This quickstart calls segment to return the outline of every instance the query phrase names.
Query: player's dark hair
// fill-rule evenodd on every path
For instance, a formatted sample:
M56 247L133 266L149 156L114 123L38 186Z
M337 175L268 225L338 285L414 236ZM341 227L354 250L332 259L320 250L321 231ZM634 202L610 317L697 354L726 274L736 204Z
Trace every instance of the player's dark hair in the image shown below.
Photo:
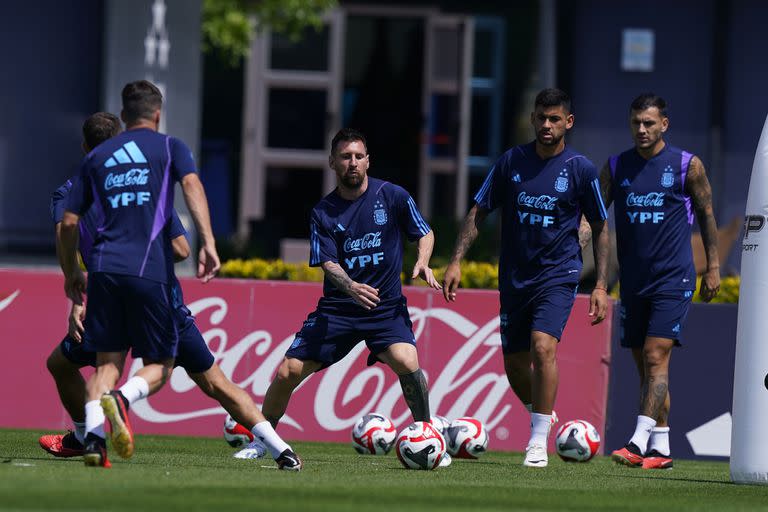
M146 80L141 80L129 83L122 89L123 119L127 124L131 124L143 119L152 119L155 111L161 109L163 99L162 94L156 85Z
M556 88L548 88L539 92L535 98L534 109L540 106L545 108L562 106L567 113L571 113L571 99L568 94L561 90Z
M352 128L343 128L335 134L332 140L331 147L331 154L335 154L339 144L343 142L349 142L358 141L362 142L367 152L367 142L365 136L359 131Z
M82 130L85 145L91 150L105 141L117 135L121 132L122 128L120 121L117 116L107 112L98 112L88 117L83 123Z
M652 92L650 92L641 94L632 101L630 108L630 113L633 111L642 111L652 107L656 107L661 115L663 117L667 117L667 104L664 99Z

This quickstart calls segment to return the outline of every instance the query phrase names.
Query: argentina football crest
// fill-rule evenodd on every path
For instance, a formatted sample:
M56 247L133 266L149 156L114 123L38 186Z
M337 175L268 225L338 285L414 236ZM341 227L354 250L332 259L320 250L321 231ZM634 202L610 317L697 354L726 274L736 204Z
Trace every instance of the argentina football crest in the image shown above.
M661 177L661 185L666 188L672 187L674 183L674 176L672 167L668 165L664 170Z
M374 206L374 222L378 225L382 225L386 224L387 220L387 213L385 209L383 204L379 201L377 201Z
M569 185L567 169L563 169L558 176L555 181L555 190L562 193L567 191Z

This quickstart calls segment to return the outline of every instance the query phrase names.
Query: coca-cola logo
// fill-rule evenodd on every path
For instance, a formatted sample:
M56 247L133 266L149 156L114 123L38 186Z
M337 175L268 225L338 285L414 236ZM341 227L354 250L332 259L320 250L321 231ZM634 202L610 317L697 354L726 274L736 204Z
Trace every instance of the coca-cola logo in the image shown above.
M367 249L374 248L381 246L382 241L381 236L381 232L370 232L372 233L367 233L362 237L355 239L347 238L344 243L344 252L355 252Z
M149 169L132 169L124 173L116 174L109 173L105 179L104 186L105 190L135 185L146 185L148 180Z
M478 325L458 312L443 308L422 308L409 307L415 338L422 338L427 322L438 322L448 327L462 340L458 348L452 343L453 354L437 374L428 374L431 409L452 418L470 415L482 420L489 430L503 422L511 407L504 399L509 390L507 379L499 364L490 369L490 361L497 363L500 356L499 319L495 315L483 325ZM411 412L403 405L400 384L389 369L381 365L359 368L360 359L367 357L366 344L360 343L343 360L311 378L320 379L313 398L314 421L325 431L349 430L360 417L374 410L391 418L396 425L408 424ZM251 392L258 404L262 401L271 380L293 338L293 334L276 340L268 330L257 329L234 341L230 340L225 324L229 308L227 301L219 297L209 297L188 304L190 311L203 323L209 323L211 327L201 333L224 374L231 379L236 375L243 375L243 366L251 373L234 383ZM132 409L140 418L152 423L169 423L223 413L221 408L209 401L210 407L168 412L155 408L154 397L134 403ZM176 369L171 377L170 388L177 393L185 393L196 386L184 371ZM280 423L303 432L310 418L296 418L285 415ZM129 372L132 376L142 365L140 360L135 360Z
M649 207L662 207L664 204L664 199L665 193L661 192L653 192L646 194L635 194L634 192L630 192L627 197L626 202L626 206Z
M533 208L551 211L555 209L557 201L557 197L551 196L545 194L537 196L530 196L523 191L519 194L517 199L518 205Z

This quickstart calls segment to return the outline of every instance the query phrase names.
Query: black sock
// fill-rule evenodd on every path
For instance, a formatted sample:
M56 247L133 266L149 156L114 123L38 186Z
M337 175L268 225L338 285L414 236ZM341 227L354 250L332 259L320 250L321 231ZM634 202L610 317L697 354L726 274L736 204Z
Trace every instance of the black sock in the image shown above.
M421 369L419 369L409 374L400 375L399 379L405 400L411 411L414 421L430 421L431 417L430 415L428 389L425 377Z

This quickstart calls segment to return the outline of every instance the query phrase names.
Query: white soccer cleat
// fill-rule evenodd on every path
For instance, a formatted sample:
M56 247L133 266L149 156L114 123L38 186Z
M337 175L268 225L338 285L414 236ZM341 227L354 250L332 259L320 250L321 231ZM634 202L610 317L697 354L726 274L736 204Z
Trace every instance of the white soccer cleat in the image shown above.
M526 447L526 451L525 458L522 464L527 467L535 467L540 468L548 466L548 456L545 446L534 444Z
M251 442L244 448L236 452L233 456L234 458L243 459L254 459L261 458L265 456L267 451L265 445L257 438L253 438L255 439Z
M438 467L446 467L450 466L452 462L452 458L450 454L446 452L441 459L441 460Z

